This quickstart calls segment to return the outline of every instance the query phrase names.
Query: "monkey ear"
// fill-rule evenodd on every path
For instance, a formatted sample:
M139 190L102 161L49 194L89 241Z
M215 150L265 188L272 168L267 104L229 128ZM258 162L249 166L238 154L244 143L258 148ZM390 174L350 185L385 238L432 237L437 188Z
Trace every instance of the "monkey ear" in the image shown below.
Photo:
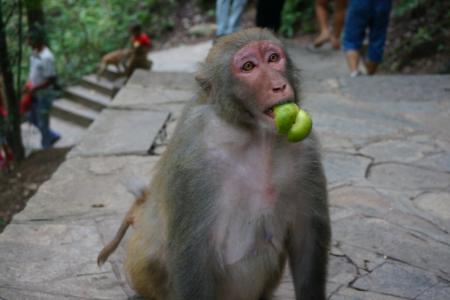
M195 79L198 83L201 88L206 92L209 92L211 88L211 83L208 79L203 72L200 72L195 75Z

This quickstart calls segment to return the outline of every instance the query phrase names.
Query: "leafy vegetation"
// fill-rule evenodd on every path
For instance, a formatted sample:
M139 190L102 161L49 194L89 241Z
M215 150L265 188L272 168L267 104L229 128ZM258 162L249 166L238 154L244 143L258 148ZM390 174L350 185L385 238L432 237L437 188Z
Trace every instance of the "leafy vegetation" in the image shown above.
M115 49L129 46L129 33L128 29L131 24L139 22L143 25L145 31L149 33L152 38L157 38L174 27L175 9L177 4L177 0L101 0L97 1L85 0L43 0L43 6L45 18L45 28L48 38L48 43L57 57L57 68L62 82L71 81L93 71L96 67L102 55ZM17 59L18 48L17 29L18 18L17 9L17 1L6 1L4 5L7 24L6 28L9 48L11 54L10 61L12 65L17 67L19 63ZM27 58L30 50L25 46L24 57L20 65L23 74L27 73Z
M110 51L118 48L127 47L129 35L128 29L131 24L139 22L144 25L144 29L153 37L157 37L174 26L170 14L176 4L174 0L131 0L127 1L115 0L92 1L88 0L45 0L44 5L46 12L46 25L50 43L52 48L58 57L58 70L64 79L78 78L82 75L92 71L98 63L101 56Z
M450 1L407 0L395 1L390 24L390 30L388 36L385 59L383 67L390 72L412 72L409 70L414 70L414 72L450 73Z
M282 34L288 37L292 37L297 30L305 33L314 31L315 14L314 16L314 1L306 0L286 0L282 12L282 22L280 30Z

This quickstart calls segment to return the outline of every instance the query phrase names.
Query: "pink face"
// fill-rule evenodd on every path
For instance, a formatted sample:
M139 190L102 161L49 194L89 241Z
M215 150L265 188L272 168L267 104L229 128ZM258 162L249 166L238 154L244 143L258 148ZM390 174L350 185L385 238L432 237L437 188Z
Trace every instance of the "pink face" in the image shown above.
M279 45L269 41L256 41L248 44L236 52L232 60L232 72L239 80L241 84L240 88L251 91L257 106L257 112L259 112L266 118L273 119L273 107L277 104L285 102L294 101L294 92L292 87L285 76L286 70L286 55Z

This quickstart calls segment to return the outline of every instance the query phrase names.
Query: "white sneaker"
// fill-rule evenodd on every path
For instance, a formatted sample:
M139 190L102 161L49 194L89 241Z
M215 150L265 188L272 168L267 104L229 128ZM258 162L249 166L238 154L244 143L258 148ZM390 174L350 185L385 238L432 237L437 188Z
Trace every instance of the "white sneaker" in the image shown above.
M352 71L350 74L350 77L353 78L363 75L362 74L359 70L354 70L356 71Z

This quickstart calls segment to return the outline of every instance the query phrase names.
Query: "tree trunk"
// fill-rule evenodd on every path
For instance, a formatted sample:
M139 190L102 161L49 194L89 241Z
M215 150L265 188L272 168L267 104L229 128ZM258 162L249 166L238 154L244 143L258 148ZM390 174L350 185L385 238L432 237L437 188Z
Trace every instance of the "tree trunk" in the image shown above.
M42 7L42 0L24 0L25 5L26 9L27 15L28 24L30 29L38 24L42 27L45 23L44 13Z
M5 25L3 22L3 17L2 2L0 2L0 68L2 71L4 82L5 94L7 101L9 125L7 133L7 137L14 154L14 158L21 161L24 157L24 148L22 142L20 125L20 118L19 105L14 88L14 80L9 60L5 29Z

